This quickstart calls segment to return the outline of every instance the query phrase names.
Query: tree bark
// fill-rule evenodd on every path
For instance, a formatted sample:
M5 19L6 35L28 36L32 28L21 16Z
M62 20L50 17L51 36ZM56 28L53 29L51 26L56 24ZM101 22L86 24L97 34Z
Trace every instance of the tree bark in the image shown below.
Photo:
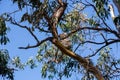
M101 73L98 69L98 68L94 66L91 64L88 63L90 62L86 59L80 56L65 48L65 46L64 46L60 43L61 42L56 39L53 39L51 42L57 47L65 54L68 56L69 56L74 59L75 59L79 62L80 62L81 65L88 71L94 75L97 79L98 80L104 80L104 78Z
M63 0L58 0L58 2L60 6L56 11L56 12L53 13L52 20L54 19L55 20L52 24L52 25L48 27L51 27L53 38L54 39L50 40L56 47L59 47L57 48L61 50L61 52L62 52L68 56L69 56L74 59L78 61L86 70L94 75L97 79L98 80L104 80L104 79L101 73L98 69L98 68L89 63L89 61L87 59L80 56L76 54L68 49L62 44L61 45L59 38L58 40L58 36L56 26L61 18L61 17L63 14L65 10L67 5L66 4L61 1Z

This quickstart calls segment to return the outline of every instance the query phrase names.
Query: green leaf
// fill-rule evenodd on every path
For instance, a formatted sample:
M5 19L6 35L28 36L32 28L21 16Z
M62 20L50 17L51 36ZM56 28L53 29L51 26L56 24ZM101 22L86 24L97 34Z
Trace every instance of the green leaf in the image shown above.
M6 27L6 24L3 18L0 17L0 43L6 45L7 43L8 41L9 43L9 38L5 35L7 35L7 30L10 29Z
M45 77L47 76L47 72L48 64L44 64L42 68L41 74L42 72L42 77L46 78Z
M12 64L16 66L16 67L20 69L24 69L25 66L22 62L21 64L21 59L18 57L14 57L12 60Z

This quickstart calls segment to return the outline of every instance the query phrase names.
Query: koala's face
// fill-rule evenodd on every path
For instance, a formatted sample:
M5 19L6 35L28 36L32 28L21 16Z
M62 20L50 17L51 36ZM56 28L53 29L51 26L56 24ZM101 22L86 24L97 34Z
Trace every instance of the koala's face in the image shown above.
M62 39L66 37L67 35L67 33L62 33L64 34L60 34L60 39Z

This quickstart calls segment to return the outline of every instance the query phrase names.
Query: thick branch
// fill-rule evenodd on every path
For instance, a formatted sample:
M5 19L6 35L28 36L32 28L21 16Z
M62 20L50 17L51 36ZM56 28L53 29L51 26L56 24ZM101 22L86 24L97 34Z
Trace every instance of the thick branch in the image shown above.
M53 39L51 42L57 46L62 52L65 52L63 53L71 57L72 58L73 58L79 61L83 67L94 75L95 75L95 77L99 80L104 80L104 79L101 73L98 69L98 68L95 67L91 64L89 64L89 61L88 61L84 58L80 56L65 48L57 39Z
M63 0L58 0L59 5L58 9L57 7L53 14L51 20L52 18L52 25L50 25L50 27L53 37L56 37L54 38L58 39L58 35L57 28L56 27L60 20L63 15L67 5L66 4L61 1Z
M64 6L64 4L62 0L58 0L58 3L62 6Z

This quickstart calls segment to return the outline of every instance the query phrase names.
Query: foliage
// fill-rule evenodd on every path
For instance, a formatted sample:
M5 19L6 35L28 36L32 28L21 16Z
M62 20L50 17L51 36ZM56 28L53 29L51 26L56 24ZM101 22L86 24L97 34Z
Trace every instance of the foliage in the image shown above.
M6 45L7 42L9 42L9 40L7 36L7 32L8 28L7 29L6 24L3 18L1 16L0 18L0 44L2 44Z
M103 0L99 1L97 0L93 0L94 4L95 2L95 7L97 8L95 8L98 15L99 17L100 15L100 18L104 19L108 18L109 11L107 5L108 7L108 4L109 0Z
M106 80L112 79L116 79L115 78L112 73L116 74L117 70L118 71L120 70L117 69L119 65L119 59L115 59L114 57L109 54L110 49L107 47L105 49L101 50L99 55L100 55L98 59L98 63L97 67L98 65L98 69L99 67L102 72ZM120 74L118 73L117 73L118 76Z
M64 77L71 78L74 73L80 75L78 74L83 74L83 76L79 78L83 80L92 80L98 78L98 80L103 78L106 80L113 79L119 76L120 74L120 60L115 58L111 54L113 49L115 49L108 45L112 45L114 43L118 43L119 45L120 39L120 33L112 27L106 22L109 21L109 9L108 5L110 0L64 0L31 0L11 0L13 3L18 5L18 7L19 11L23 13L20 20L17 22L12 15L8 13L0 18L0 35L1 41L0 39L1 44L6 44L9 40L6 35L8 29L5 22L6 21L10 22L15 25L19 27L27 30L32 36L35 39L36 43L35 45L29 45L25 47L20 47L20 49L26 49L39 47L38 51L35 57L30 57L26 63L22 63L22 61L18 55L18 57L14 57L12 61L13 65L18 68L23 69L28 65L29 65L31 69L33 69L38 66L36 64L42 63L42 65L41 74L43 78L55 79L56 77L61 80ZM72 41L71 42L71 49L68 49L62 42L62 40ZM92 9L88 11L93 11L92 15L87 16L87 13L83 13L87 10L85 9ZM5 60L7 62L1 61L5 64L5 68L7 65L9 60L3 55ZM43 33L45 36L46 34L45 39L39 39L39 36ZM64 33L67 34L63 39L61 39L60 35ZM28 23L31 25L27 25L22 23ZM35 34L36 32L41 34ZM5 72L5 77L8 73L7 74ZM27 6L27 11L26 9ZM5 71L8 72L10 71ZM11 76L12 72L10 75ZM100 73L101 75L98 74Z
M11 80L14 80L14 75L13 77L14 69L9 67L9 62L10 58L7 50L0 50L0 75L3 77L5 77Z

